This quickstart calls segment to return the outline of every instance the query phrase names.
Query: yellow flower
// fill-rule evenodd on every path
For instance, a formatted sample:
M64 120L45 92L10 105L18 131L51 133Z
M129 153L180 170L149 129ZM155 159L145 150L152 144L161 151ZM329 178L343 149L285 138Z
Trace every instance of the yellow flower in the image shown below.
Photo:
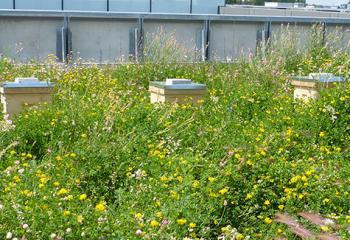
M73 200L74 196L73 198L73 195L69 195L64 199L69 201Z
M219 192L222 196L223 195L228 192L228 189L226 188L221 189Z
M53 185L57 187L58 185L59 187L60 183L56 181L56 182L53 183Z
M329 231L329 227L327 226L322 226L321 229L322 231L327 232Z
M13 181L16 183L22 182L21 181L21 180L19 176L17 175L13 177Z
M58 196L67 194L68 192L68 190L64 188L61 188L57 193Z
M196 227L196 223L191 222L189 225L190 228L195 228Z
M71 153L70 156L70 157L75 158L76 156L76 154L75 153Z
M244 239L244 235L240 233L238 233L238 235L236 237L237 240L243 240Z
M322 130L319 134L320 137L324 137L326 135L324 131L323 133Z
M177 219L177 223L180 225L182 225L186 224L187 220L185 219Z
M64 159L60 156L57 156L54 158L58 161L62 161Z
M209 177L208 180L209 182L213 182L217 179L213 177Z
M196 181L193 181L192 186L194 188L198 188L200 186L200 182L198 180L194 180Z
M77 218L77 222L80 224L82 224L84 220L84 217L82 215L78 215Z
M69 216L71 213L71 212L67 210L63 212L64 217L65 216Z
M280 205L277 207L281 210L283 210L284 209L284 205Z
M99 212L103 212L107 209L106 208L105 202L101 202L95 206L95 210Z
M143 214L139 213L137 213L134 215L136 219L141 220L143 218Z
M162 212L158 212L155 214L157 216L155 217L162 218L163 215Z
M246 200L252 199L253 198L253 194L249 193L246 195Z
M271 224L272 223L272 219L268 217L267 216L264 220L265 223L267 224Z
M264 205L268 206L269 204L270 206L270 201L268 200L267 199L264 203Z
M155 220L153 220L150 222L150 226L153 227L157 227L161 224Z
M79 196L79 200L82 201L87 199L87 195L86 194L82 194Z

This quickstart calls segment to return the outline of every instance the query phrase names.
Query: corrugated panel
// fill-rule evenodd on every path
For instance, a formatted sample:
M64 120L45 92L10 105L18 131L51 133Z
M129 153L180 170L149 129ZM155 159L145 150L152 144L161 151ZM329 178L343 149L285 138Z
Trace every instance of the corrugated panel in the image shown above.
M192 0L192 13L199 14L217 14L218 12L218 7L220 6L224 6L225 4L225 0Z
M190 0L152 0L152 12L159 13L190 13Z
M110 0L110 11L125 12L149 12L150 10L150 0Z
M72 10L91 11L106 11L107 9L107 0L64 0L64 10Z
M16 9L26 9L45 10L61 10L62 1L60 0L16 0ZM5 0L0 0L0 1L4 1Z
M0 0L0 9L13 9L13 0Z

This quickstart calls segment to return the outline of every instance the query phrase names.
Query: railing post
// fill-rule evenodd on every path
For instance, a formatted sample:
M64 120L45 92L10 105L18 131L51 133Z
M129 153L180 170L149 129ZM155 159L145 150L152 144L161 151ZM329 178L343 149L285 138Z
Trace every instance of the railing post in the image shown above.
M137 62L142 62L143 60L144 39L144 35L143 24L144 20L143 18L139 18L138 20L137 18L137 26L136 28L132 28L130 29L129 40L129 56L130 60L133 60Z
M207 61L210 60L210 25L211 21L209 20L205 20L204 27L203 37L202 52L202 59L203 61Z
M144 43L145 39L144 34L144 20L143 18L139 18L138 21L138 28L137 51L137 55L138 61L143 61L144 53Z

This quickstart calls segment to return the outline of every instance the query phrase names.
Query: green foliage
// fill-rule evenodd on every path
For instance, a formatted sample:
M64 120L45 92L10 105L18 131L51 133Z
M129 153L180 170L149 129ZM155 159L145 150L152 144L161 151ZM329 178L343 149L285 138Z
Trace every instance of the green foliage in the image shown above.
M350 86L345 84L321 93L320 99L306 103L294 101L290 81L292 74L306 74L318 68L349 78L349 55L312 40L305 50L301 51L294 45L272 48L276 42L252 59L239 61L230 64L214 63L185 64L148 62L142 65L125 64L113 67L104 67L16 65L3 58L0 64L2 79L12 79L25 73L45 79L49 78L56 82L53 104L31 109L13 119L14 129L4 128L0 134L0 148L5 150L0 154L0 237L4 238L10 234L14 237L26 239L187 239L216 239L221 236L230 239L272 239L281 237L295 239L284 227L271 221L275 213L282 211L293 213L303 210L315 211L335 219L340 223L339 234L346 239L350 237L347 231L350 207L349 198ZM209 90L203 105L149 104L148 81L183 77L207 84Z

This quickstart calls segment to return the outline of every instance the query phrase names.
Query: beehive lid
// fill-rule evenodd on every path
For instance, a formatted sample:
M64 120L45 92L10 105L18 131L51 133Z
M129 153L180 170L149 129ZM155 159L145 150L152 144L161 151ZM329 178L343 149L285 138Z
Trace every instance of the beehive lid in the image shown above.
M16 78L14 82L6 82L2 83L2 87L5 88L46 88L53 87L53 84L45 81L40 81L36 78Z
M330 73L311 73L307 76L302 76L294 77L293 80L298 81L307 82L326 83L343 82L344 80L344 78L336 76Z
M193 83L191 80L187 79L166 79L166 81L164 82L156 81L150 82L150 86L151 86L163 89L167 89L186 90L203 90L207 89L207 86L204 84Z

